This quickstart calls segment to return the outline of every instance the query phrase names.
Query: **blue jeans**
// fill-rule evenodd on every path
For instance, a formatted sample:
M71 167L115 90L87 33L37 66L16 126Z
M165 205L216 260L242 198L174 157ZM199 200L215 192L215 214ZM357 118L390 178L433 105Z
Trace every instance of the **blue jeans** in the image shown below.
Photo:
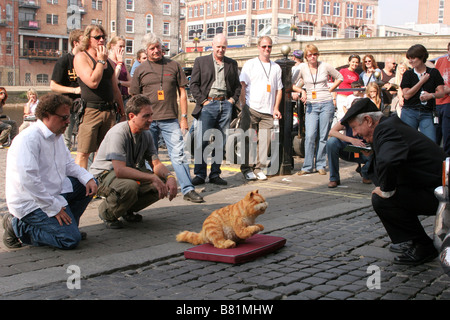
M155 146L157 149L160 134L161 134L166 144L169 156L178 181L180 185L182 193L185 194L194 189L190 175L189 164L185 155L185 145L178 120L179 119L171 119L167 120L157 120L152 122L150 128L154 141Z
M359 158L355 158L353 152L342 151L349 144L335 137L330 137L327 142L326 146L328 158L330 174L330 181L340 181L339 166L339 158L340 158L346 161L362 164L365 164L361 169L361 174L364 179L370 179L368 173L368 165L371 160L371 156L367 157L362 154L361 153Z
M422 111L415 109L407 108L403 107L401 114L401 120L413 128L417 129L433 141L436 142L436 130L434 126L433 119L433 115L431 111Z
M442 140L438 138L442 138L443 142L443 148L446 154L450 156L450 104L436 105L436 109L439 119L439 124L436 129L441 131L436 132L437 139L436 137L436 141L439 145Z
M302 170L308 172L312 172L314 168L318 169L324 169L326 166L326 143L333 119L335 108L332 100L314 103L306 102L305 127L305 156ZM314 166L314 156L316 158L316 162Z
M205 133L211 129L215 129L222 134L222 145L216 145L211 154L212 158L211 169L209 176L209 180L219 176L221 172L221 164L224 158L224 152L226 141L226 130L229 129L232 115L232 105L229 101L225 100L223 101L212 101L203 107L195 127L195 159L194 174L206 181L207 171L207 165L205 161L205 156L203 153L210 142L209 138L211 134ZM214 141L220 141L219 137Z
M81 236L78 227L81 216L92 199L91 197L86 196L86 187L75 178L69 177L73 187L73 192L62 194L68 203L65 210L73 221L68 225L64 224L61 226L55 217L49 217L42 209L37 209L27 215L21 219L14 218L12 222L14 232L23 243L38 246L42 246L46 245L62 249L72 249L76 247L81 240Z

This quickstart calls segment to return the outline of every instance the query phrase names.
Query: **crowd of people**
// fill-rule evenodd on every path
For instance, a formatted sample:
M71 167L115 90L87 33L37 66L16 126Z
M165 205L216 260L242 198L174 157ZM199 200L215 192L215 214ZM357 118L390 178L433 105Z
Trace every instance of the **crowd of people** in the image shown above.
M273 131L282 117L281 106L283 87L282 71L279 65L271 60L272 40L268 35L258 39L258 56L247 61L239 73L237 62L225 55L228 43L225 35L217 34L212 41L212 54L195 58L190 83L179 63L165 56L161 39L151 33L146 35L131 71L124 64L125 38L117 36L106 42L107 34L101 25L89 25L84 31L74 30L69 38L73 50L59 59L52 74L51 93L38 99L36 92L30 90L24 117L34 116L35 124L25 121L10 148L7 159L6 198L10 213L3 218L4 244L13 249L23 244L48 245L64 249L74 248L86 235L78 231L79 219L94 193L103 198L99 208L99 216L108 228L124 228L123 220L136 223L142 220L140 210L163 198L172 199L178 194L178 184L185 200L201 204L205 199L195 191L195 186L207 183L225 186L228 182L221 177L221 166L230 122L236 114L257 134L257 150L255 159L244 155L241 171L246 180L264 180L278 172L273 165ZM426 208L405 203L405 197L429 198L431 190L439 184L441 162L450 152L449 78L450 62L448 55L439 59L434 68L426 66L428 55L426 48L415 44L406 53L408 64L396 63L392 57L386 57L383 69L379 67L373 55L349 55L348 66L339 70L321 60L318 47L310 43L303 49L293 51L292 97L305 107L305 159L299 175L305 176L316 172L325 176L328 161L330 189L340 185L339 158L356 163L363 183L374 184L373 205L393 242L391 249L402 253L396 262L410 264L421 263L435 256L427 237L417 219L417 214L434 214L437 201L430 201ZM194 178L190 173L184 136L188 131L188 105L186 88L187 84L196 102L192 115L194 119ZM174 174L158 158L159 139L164 139ZM7 121L2 121L0 139L3 144L12 127ZM75 131L78 143L76 160L72 160L69 152ZM421 182L422 175L432 172L419 187L408 185L415 176ZM6 89L0 87L0 109L7 99ZM208 176L206 160L209 156L212 162ZM362 149L357 152L346 149L349 145Z

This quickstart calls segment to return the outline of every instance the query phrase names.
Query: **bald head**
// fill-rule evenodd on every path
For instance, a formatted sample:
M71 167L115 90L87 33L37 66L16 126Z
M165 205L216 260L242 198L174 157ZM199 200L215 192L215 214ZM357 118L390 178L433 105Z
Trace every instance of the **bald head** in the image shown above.
M219 61L223 61L227 47L227 41L226 37L222 34L217 34L213 39L212 43L213 51L214 58Z

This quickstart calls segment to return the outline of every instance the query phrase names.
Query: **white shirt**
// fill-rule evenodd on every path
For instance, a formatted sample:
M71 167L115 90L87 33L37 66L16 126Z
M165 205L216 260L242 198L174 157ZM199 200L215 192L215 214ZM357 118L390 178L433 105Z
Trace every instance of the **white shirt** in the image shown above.
M54 216L68 203L60 193L72 192L72 186L67 176L76 177L84 186L94 176L76 164L72 158L66 146L62 135L56 135L39 119L35 125L23 130L13 141L7 155L6 182L6 200L10 213L20 219L38 208L42 210L50 217Z
M270 63L264 63L257 57L247 61L243 67L240 76L240 81L245 83L247 85L246 92L246 102L249 107L261 113L269 114L273 114L274 105L275 105L277 91L283 89L282 79L281 78L282 72L280 66L276 63L270 61ZM270 85L270 92L268 92L268 85Z

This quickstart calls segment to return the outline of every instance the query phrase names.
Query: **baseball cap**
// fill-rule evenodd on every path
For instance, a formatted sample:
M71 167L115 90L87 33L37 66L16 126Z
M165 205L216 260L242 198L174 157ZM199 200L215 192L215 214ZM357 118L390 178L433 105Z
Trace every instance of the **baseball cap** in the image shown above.
M294 50L293 52L293 56L297 57L295 58L303 59L304 57L304 52L301 50Z

